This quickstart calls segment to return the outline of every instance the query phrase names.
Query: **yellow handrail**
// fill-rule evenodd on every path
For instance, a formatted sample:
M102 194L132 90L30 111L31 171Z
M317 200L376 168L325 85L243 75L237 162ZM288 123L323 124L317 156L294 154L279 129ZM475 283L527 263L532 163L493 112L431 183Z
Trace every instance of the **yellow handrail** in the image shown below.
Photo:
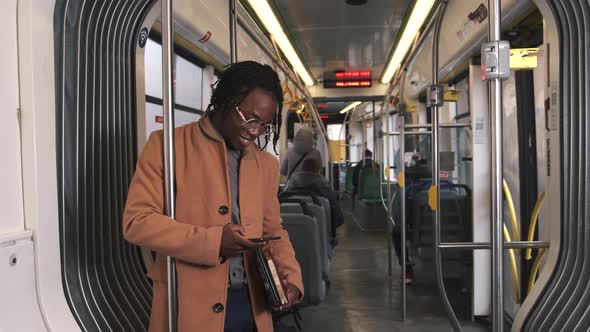
M537 274L540 266L542 256L543 256L546 251L546 249L545 248L541 248L531 270L531 274L528 285L528 293L530 293L535 283Z
M542 192L536 203L534 208L533 213L531 216L531 220L529 228L528 237L528 241L532 241L534 237L534 234L536 227L541 208L544 201L545 196L545 192ZM532 257L532 250L531 248L527 248L525 258L526 260L530 260ZM541 251L539 251L539 256L541 255Z
M514 233L514 238L515 242L520 240L519 228L518 224L514 205L510 190L507 183L505 179L503 179L503 186L504 192L506 196L507 201L511 217L512 228Z
M515 294L515 302L520 305L520 295L519 278L514 249L509 249L509 256L511 265L512 273L513 286ZM506 196L511 216L512 226L513 230L515 234L515 238L517 241L519 237L518 228L518 223L516 218L516 214L510 190L505 179L504 178L503 185L504 193ZM503 231L506 242L511 242L511 239L509 231L505 223L503 225Z
M509 249L509 256L511 265L512 273L513 286L514 290L515 302L520 305L520 298L519 279L515 256L514 251L514 249ZM511 242L511 240L509 232L507 227L505 223L503 226L503 230L505 239L507 242Z

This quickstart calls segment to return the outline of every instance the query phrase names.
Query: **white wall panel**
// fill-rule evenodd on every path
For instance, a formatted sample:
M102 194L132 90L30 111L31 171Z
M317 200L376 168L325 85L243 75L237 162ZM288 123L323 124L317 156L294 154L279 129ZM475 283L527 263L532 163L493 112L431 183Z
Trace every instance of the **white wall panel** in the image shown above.
M24 230L22 191L21 160L21 149L19 115L17 40L17 6L16 1L1 1L0 6L0 44L3 48L0 58L0 71L2 75L0 82L0 101L1 105L0 136L0 152L2 156L2 163L0 163L0 202L0 234Z
M32 230L34 235L35 269L36 285L38 304L49 330L67 332L80 330L65 299L61 273L61 262L59 242L59 235L56 158L56 129L54 53L54 16L55 2L51 0L20 0L18 6L18 33L20 88L22 119L22 152L24 207L26 228Z
M490 142L489 138L488 93L487 82L482 82L480 78L480 68L476 65L470 65L470 71L469 84L471 120L473 131L472 149L473 159L472 167L473 171L473 201L473 242L491 242L490 228L491 214L490 204L491 200L490 175ZM473 255L473 314L477 316L485 316L491 314L491 258L489 250L474 250Z
M537 155L538 195L546 191L547 163L547 139L548 135L545 126L545 118L546 114L545 109L547 77L546 52L547 47L541 44L538 56L538 66L533 70L533 74L535 101L535 113L536 133ZM550 240L548 224L546 221L546 202L541 210L538 221L537 228L539 232L539 240Z
M23 331L41 332L46 330L37 302L35 279L35 275L33 243L31 240L31 232L14 233L6 235L0 235L0 275L2 278L0 285L0 294L2 294L2 301L0 301L0 332Z

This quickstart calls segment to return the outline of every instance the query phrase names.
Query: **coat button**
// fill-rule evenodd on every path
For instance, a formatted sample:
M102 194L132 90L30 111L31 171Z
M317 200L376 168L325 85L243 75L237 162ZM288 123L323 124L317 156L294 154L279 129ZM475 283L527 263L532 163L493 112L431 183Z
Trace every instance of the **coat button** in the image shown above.
M220 303L215 303L213 307L213 311L216 313L220 313L224 310L224 306Z
M224 215L226 215L228 212L228 207L224 205L222 206L220 206L218 210L219 214Z

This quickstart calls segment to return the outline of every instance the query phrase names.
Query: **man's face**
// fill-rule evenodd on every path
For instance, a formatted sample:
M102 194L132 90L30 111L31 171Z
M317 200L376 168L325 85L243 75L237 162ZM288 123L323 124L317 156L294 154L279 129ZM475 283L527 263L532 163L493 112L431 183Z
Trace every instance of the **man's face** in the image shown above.
M221 124L220 132L227 144L232 148L238 150L245 149L256 140L259 136L264 134L267 126L273 122L277 109L277 103L274 99L271 93L261 89L254 89L248 94L240 104L227 112Z

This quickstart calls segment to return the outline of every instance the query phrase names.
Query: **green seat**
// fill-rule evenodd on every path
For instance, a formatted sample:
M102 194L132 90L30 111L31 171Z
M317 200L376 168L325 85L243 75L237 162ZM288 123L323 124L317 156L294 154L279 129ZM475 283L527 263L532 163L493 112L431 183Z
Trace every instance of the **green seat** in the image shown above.
M354 165L356 164L351 163L349 164L348 164L346 172L345 185L346 190L348 193L352 193L353 191L353 185L352 181L354 170Z
M359 192L358 199L362 200L366 202L381 202L381 184L380 173L379 168L364 168L360 170L359 179Z

